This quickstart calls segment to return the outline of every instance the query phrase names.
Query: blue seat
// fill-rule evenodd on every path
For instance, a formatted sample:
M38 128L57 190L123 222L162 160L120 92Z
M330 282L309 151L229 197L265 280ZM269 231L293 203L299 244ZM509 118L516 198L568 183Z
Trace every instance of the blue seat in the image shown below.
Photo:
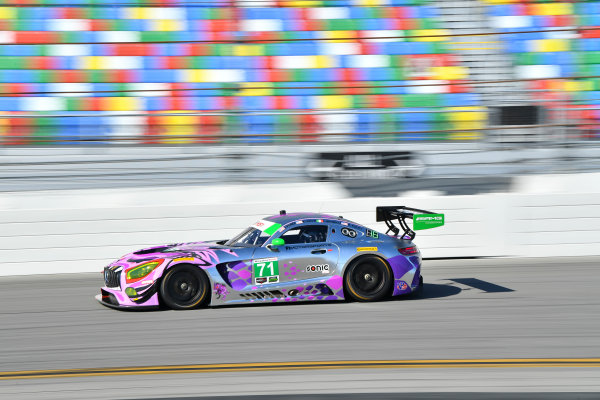
M578 65L576 64L562 64L564 65L560 65L560 76L563 77L576 76L578 71Z
M594 38L582 38L575 42L577 46L578 45L581 46L581 50L586 51L600 51L600 39Z
M427 122L405 122L403 125L403 130L406 131L417 131L415 132L433 130L433 125Z
M299 109L301 109L306 110L314 108L313 105L312 96L303 95L301 96L297 96Z
M37 81L37 70L6 70L0 70L0 82L7 83L33 83Z
M374 81L387 80L391 79L393 77L389 73L387 68L364 68L360 70L362 70L365 76L366 80L370 81Z
M161 111L166 109L166 103L163 98L159 97L147 97L146 100L146 109L150 111Z
M392 87L384 88L382 89L385 94L394 94L399 95L408 93L407 92L407 87L405 86L400 86L398 87ZM395 81L391 80L387 82L385 82L385 86L405 85L409 83L409 81Z
M264 81L264 77L265 75L263 70L261 69L248 69L244 71L245 75L245 81L248 82L262 82Z
M19 105L17 101L15 101L15 98L1 97L0 98L0 111L19 111Z
M384 42L380 44L385 54L396 55L405 55L410 54L410 42Z
M156 54L160 54L162 56L177 56L177 49L170 44L168 43L157 43L153 45L156 46Z
M390 5L393 6L400 6L413 5L412 0L390 0Z
M407 124L417 123L421 123L429 121L432 117L431 114L423 112L428 110L424 108L405 108L401 114L402 118L401 121Z
M504 43L505 50L510 53L523 53L528 52L527 46L527 42L522 40L512 40Z
M114 97L119 95L118 93L112 92L110 91L116 90L118 89L116 84L110 83L95 83L94 86L94 93L91 94L92 97Z
M202 108L204 104L201 96L192 95L187 98L187 103L189 106L191 110L201 110L204 108ZM201 94L205 95L205 92Z
M245 19L273 19L278 18L277 8L254 8L248 7L250 8L241 8L243 17Z
M241 109L248 110L264 110L269 108L268 105L269 97L263 96L243 96L239 98L240 100L240 105Z
M38 47L35 45L14 45L10 46L0 46L1 52L2 50L2 55L11 56L34 56L38 55Z
M137 71L139 78L139 82L150 82L165 83L178 82L177 74L177 70L163 69L143 69Z
M314 55L319 53L318 44L314 43L300 42L294 42L296 43L283 44L283 47L287 45L290 50L289 53L291 55Z
M454 107L475 106L480 105L480 98L478 94L472 93L447 93L441 95L441 99L443 107Z
M391 28L385 26L385 20L383 19L367 18L369 19L361 19L360 24L361 30L372 30L389 29Z
M429 54L433 53L432 45L431 42L410 42L412 52L409 54Z
M369 12L369 10L365 7L349 7L350 11L349 16L350 19L363 19L368 18L370 17Z
M357 120L355 127L356 132L367 133L372 132L378 130L373 128L374 122L373 114L359 113L357 115Z
M78 43L89 43L101 41L97 32L87 31L77 31L76 40L73 42Z
M143 69L160 69L162 64L159 57L153 56L142 57L142 63Z
M112 55L112 52L111 45L92 43L94 44L90 44L84 45L89 47L90 54L88 55L95 56L108 56Z
M187 19L190 20L203 20L208 19L210 11L208 7L200 6L195 6L189 5L186 9ZM254 10L250 8L246 10Z
M438 9L435 7L429 6L428 5L420 7L420 12L422 16L421 18L437 18L439 15Z
M120 7L116 7L94 7L93 11L94 13L94 17L98 19L121 19L121 12L124 10ZM57 8L51 7L46 7L49 9ZM49 16L44 18L50 18Z

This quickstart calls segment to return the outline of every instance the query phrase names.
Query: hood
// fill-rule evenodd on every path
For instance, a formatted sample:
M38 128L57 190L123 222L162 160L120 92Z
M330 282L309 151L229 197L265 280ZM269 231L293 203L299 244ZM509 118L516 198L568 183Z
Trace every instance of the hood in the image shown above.
M227 262L237 257L240 252L245 253L254 249L248 249L234 248L218 244L215 242L190 242L188 243L170 244L145 248L126 255L115 263L113 265L117 264L126 267L136 265L140 263L157 259L165 259L169 260L185 258L197 265L204 266L213 265L220 262Z
M137 256L148 256L165 255L169 254L170 256L177 255L171 253L189 253L210 250L214 250L231 249L231 247L220 245L215 242L190 242L188 243L171 244L149 247L134 252L130 255Z

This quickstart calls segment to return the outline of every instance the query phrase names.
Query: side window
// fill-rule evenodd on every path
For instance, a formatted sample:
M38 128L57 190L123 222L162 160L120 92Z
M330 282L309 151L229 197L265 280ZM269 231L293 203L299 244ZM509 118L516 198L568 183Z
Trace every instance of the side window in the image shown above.
M262 246L270 237L271 236L265 233L266 232L261 231L260 235L257 239L256 243L256 246Z
M286 244L314 243L325 242L327 239L327 235L328 227L325 225L307 225L305 226L297 226L290 229L282 234L281 238L284 239Z
M247 232L243 233L239 238L237 238L236 242L247 245L254 246L262 246L267 240L270 236L264 232L254 228L249 228Z

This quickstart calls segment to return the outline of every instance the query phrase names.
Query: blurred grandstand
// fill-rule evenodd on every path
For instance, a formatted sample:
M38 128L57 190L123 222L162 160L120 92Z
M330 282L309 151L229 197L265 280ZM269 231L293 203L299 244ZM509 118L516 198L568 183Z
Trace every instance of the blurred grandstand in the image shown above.
M469 180L466 186L499 190L507 186L501 177L517 173L598 169L600 112L600 1L563 2L500 0L433 1L425 0L197 0L7 0L0 5L0 142L3 157L2 190L110 185L176 184L247 180L344 178L330 168L388 169L398 167L384 178L421 176L433 180L423 186L403 185L415 190L440 185L435 179L500 175L498 182ZM336 164L328 154L343 152L349 155ZM349 178L373 178L368 173Z

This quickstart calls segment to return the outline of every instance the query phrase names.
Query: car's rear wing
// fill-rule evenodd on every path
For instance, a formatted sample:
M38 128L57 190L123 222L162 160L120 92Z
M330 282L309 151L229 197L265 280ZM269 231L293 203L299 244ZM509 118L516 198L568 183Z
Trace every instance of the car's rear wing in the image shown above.
M386 235L391 231L397 237L401 229L394 225L394 220L397 220L403 231L402 238L407 236L412 240L416 235L414 230L420 230L438 227L444 225L444 214L435 213L430 211L402 206L378 206L376 209L376 222L385 221L387 228ZM407 223L405 218L412 218L413 222L412 230Z

